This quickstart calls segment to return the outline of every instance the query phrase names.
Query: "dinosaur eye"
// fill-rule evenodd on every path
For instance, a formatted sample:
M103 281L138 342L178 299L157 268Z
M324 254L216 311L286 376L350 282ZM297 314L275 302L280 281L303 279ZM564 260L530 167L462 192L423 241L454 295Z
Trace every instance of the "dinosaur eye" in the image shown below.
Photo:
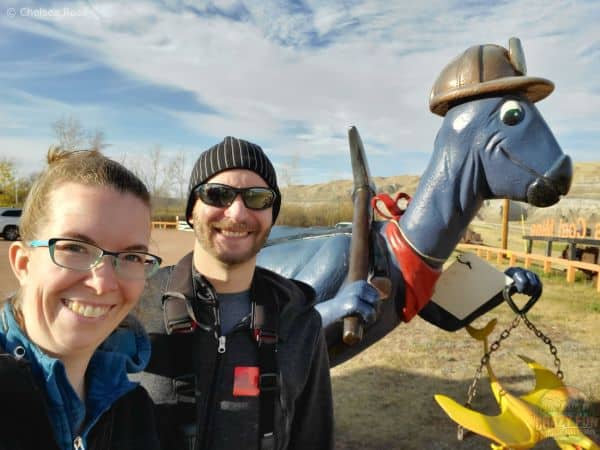
M503 123L510 126L513 126L521 122L524 118L525 112L521 105L517 101L513 100L508 100L501 105L500 113L500 117Z

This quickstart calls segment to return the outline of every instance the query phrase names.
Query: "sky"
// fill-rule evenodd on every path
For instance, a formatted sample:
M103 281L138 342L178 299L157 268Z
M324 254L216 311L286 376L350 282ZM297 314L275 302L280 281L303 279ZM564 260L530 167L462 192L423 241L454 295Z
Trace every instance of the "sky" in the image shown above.
M556 86L554 93L537 105L562 147L576 161L599 161L600 59L600 3L596 0L486 1L464 0L376 0L132 1L35 2L0 0L0 157L12 158L21 176L40 170L48 146L56 141L51 124L63 118L75 117L87 129L104 131L108 155L128 161L142 160L158 145L166 156L184 152L189 170L200 152L230 135L261 144L278 170L293 182L306 184L352 178L346 129L357 126L365 146L372 176L419 174L426 168L442 118L429 112L428 101L431 87L444 66L472 45L493 43L507 47L510 36L521 38L529 75L550 79Z

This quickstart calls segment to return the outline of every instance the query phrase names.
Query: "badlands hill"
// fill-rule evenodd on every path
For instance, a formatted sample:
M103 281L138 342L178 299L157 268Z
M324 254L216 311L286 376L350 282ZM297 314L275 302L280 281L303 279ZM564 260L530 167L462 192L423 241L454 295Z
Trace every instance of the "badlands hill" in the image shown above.
M344 201L350 197L352 190L352 180L336 180L327 183L311 185L293 185L282 189L284 197L286 202L324 203ZM574 178L570 192L567 198L572 199L591 199L600 200L600 162L574 163ZM419 175L400 175L389 177L373 177L378 191L392 193L401 191L412 195L416 190L419 179Z
M570 193L557 204L548 208L536 208L524 203L511 202L510 220L520 221L522 216L528 223L539 223L549 218L561 219L571 221L579 217L586 217L589 222L600 222L600 162L574 163L574 176ZM350 203L352 188L352 180L337 180L326 183L311 185L293 185L282 189L285 203L302 204L307 207L311 205L336 203L337 204ZM416 175L399 175L390 177L373 177L378 192L386 192L392 194L398 192L405 192L411 195L415 193L420 177ZM500 222L502 216L501 209L503 200L486 201L476 218L488 222Z

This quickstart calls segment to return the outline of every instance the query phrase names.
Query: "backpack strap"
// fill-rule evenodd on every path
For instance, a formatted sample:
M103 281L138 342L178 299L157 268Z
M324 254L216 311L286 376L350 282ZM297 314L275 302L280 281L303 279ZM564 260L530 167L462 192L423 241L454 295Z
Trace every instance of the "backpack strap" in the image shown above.
M279 315L277 305L273 298L269 303L264 302L264 297L260 296L252 305L252 326L258 347L259 381L259 446L261 450L275 450L275 406L279 396L280 386L276 353L277 349L279 325Z
M196 320L193 308L189 299L193 297L192 265L193 257L192 253L189 253L180 260L168 273L166 283L162 288L163 292L161 299L163 313L164 327L167 334L178 333L188 333L193 331L196 327Z
M178 292L166 291L161 298L163 310L163 314L165 330L167 334L178 333L189 333L194 331L198 324L191 302L182 294Z

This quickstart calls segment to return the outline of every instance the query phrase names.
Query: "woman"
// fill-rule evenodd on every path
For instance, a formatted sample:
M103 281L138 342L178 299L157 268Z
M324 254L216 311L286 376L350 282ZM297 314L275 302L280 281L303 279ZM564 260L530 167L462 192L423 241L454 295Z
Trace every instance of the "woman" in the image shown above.
M118 328L138 301L147 278L158 269L161 259L147 252L151 228L149 193L143 183L130 171L96 151L67 152L60 149L49 149L48 166L33 186L24 206L20 226L22 241L11 244L9 251L10 264L19 282L19 291L0 308L0 402L3 410L0 422L0 448L13 450L36 449L64 450L101 449L158 449L153 404L143 388L128 380L127 373L141 371L149 360L150 348L148 339L140 326ZM110 347L99 345L115 330Z

